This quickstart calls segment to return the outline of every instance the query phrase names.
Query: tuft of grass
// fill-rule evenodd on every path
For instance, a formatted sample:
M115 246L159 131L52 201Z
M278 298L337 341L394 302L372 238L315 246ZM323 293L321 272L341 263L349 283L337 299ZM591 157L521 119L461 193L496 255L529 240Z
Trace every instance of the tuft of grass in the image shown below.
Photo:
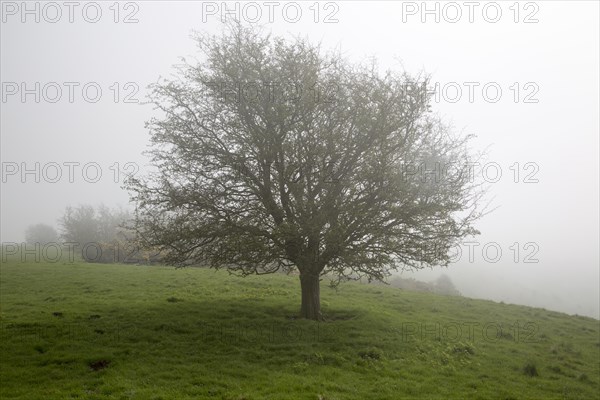
M46 348L42 345L37 344L39 345L34 345L34 351L35 349L38 353L43 354L47 352Z
M451 352L455 353L469 355L475 355L475 351L474 347L470 344L466 343L459 343L455 345L454 345Z
M88 363L89 368L94 371L98 371L102 370L106 368L110 365L111 361L109 360L102 359L98 360L92 361Z
M378 361L382 359L383 359L383 354L382 350L379 349L374 347L371 347L371 348L364 350L358 352L359 357L360 357L365 360Z
M587 382L589 381L589 377L585 373L581 373L577 376L577 380L585 382Z
M527 362L523 368L523 373L527 376L531 377L535 377L539 376L535 363L530 361L531 362Z
M562 374L563 372L560 366L549 366L548 369L549 370L553 372L558 374Z

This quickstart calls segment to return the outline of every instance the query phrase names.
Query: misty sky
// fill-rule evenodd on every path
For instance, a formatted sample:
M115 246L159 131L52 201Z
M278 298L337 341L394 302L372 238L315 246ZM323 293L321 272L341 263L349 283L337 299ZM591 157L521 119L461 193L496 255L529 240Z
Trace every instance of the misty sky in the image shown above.
M339 47L344 55L355 62L377 57L381 68L404 69L413 74L428 73L441 90L432 107L459 132L478 135L473 144L474 151L487 149L489 197L498 208L476 224L482 234L462 248L462 257L449 268L402 275L430 281L445 272L464 295L544 307L556 310L599 317L599 20L598 1L549 1L527 2L478 2L472 10L462 3L428 2L429 14L423 13L422 2L349 2L278 2L271 10L263 3L227 2L234 18L237 3L240 20L257 20L276 34L290 37L301 34L321 42L324 49ZM26 227L37 222L55 225L67 205L88 204L127 205L128 195L121 187L126 172L145 173L149 161L142 153L149 144L144 122L155 113L150 105L141 105L147 85L173 73L181 55L190 61L198 54L190 37L193 30L220 33L222 2L149 2L120 3L118 9L111 3L79 2L72 10L58 2L58 8L42 2L27 2L30 13L23 13L21 2L2 2L1 47L1 154L2 158L1 233L3 242L22 242ZM23 167L34 172L22 175ZM469 246L475 250L470 260Z

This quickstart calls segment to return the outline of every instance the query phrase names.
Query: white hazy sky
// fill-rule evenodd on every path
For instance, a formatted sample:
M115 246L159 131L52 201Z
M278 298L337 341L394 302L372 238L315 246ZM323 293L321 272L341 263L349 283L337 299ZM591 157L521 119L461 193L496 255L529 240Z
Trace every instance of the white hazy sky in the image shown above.
M465 295L537 306L599 317L599 3L595 1L475 2L472 9L463 2L426 2L392 2L274 2L270 21L268 2L119 2L76 2L72 10L62 3L3 1L1 32L1 154L2 160L1 241L23 241L25 227L37 223L55 224L67 205L88 204L127 205L129 195L120 188L123 178L115 174L117 164L122 170L127 163L143 175L148 160L141 154L147 147L148 135L143 123L153 114L152 108L124 100L143 100L146 85L172 73L180 55L190 59L197 53L190 35L193 30L219 33L224 4L242 20L255 19L257 9L263 14L259 22L279 36L307 35L327 48L339 46L348 58L359 61L376 56L382 68L405 69L411 73L426 72L445 89L433 108L465 134L477 134L474 149L488 149L489 181L499 167L502 176L490 185L490 195L498 209L481 220L472 261L464 245L462 258L447 270L422 271L410 276L429 281L446 272ZM39 183L34 172L22 176L22 168L34 170L39 162ZM103 93L93 102L98 86ZM63 95L53 103L59 87ZM526 256L539 262L525 263ZM457 100L457 87L463 92Z

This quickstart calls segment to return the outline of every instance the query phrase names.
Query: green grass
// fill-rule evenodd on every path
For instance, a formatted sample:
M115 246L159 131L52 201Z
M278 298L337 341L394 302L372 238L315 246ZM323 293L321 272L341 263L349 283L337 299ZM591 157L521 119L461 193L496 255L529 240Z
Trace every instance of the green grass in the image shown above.
M78 263L22 263L11 260L0 267L0 398L5 399L338 399L592 399L599 398L600 329L597 320L538 309L456 297L449 297L354 283L343 284L337 291L322 285L322 307L329 321L320 323L295 319L300 302L298 277L282 275L236 278L223 271L146 266L105 265Z

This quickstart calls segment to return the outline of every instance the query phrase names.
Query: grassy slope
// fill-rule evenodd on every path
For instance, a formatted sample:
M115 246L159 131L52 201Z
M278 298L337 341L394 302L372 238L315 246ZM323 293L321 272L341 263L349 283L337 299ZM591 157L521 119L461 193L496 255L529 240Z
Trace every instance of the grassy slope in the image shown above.
M343 284L337 292L325 286L322 290L323 309L331 321L322 323L293 319L299 305L299 283L297 277L281 275L243 278L231 277L225 272L196 269L113 265L21 263L9 262L1 265L0 395L2 399L323 399L583 399L599 398L600 333L598 320L525 307L357 284ZM540 376L530 377L523 370L529 362L535 366ZM502 324L502 336L495 329Z

